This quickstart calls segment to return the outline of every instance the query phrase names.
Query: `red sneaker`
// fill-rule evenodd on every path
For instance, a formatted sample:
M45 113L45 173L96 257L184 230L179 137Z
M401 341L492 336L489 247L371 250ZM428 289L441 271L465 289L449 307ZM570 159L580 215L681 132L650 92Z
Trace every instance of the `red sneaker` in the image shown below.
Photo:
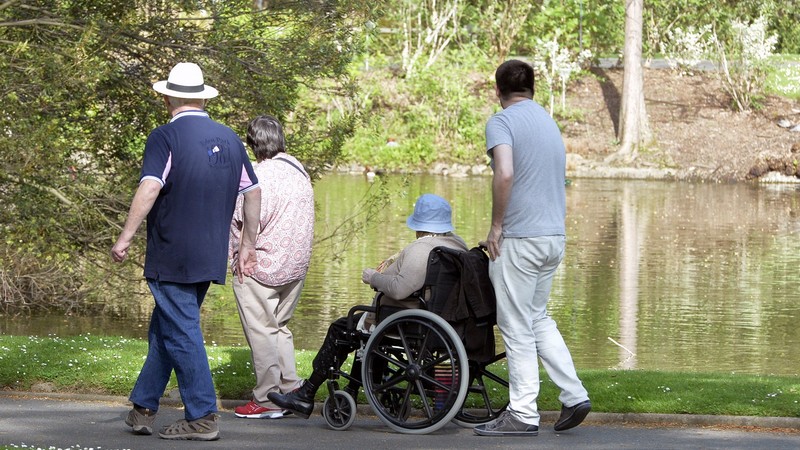
M278 419L284 417L287 411L277 408L269 408L263 407L253 401L251 401L245 405L236 407L234 410L236 416L242 418L246 418L259 419L263 418L272 419Z

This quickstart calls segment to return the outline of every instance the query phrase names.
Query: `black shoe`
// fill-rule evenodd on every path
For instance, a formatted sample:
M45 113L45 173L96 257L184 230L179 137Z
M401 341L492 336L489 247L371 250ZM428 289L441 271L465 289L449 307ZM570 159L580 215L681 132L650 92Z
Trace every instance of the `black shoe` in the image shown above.
M272 392L268 394L268 399L281 408L288 410L297 415L303 418L308 419L314 408L314 398L317 388L306 380L302 386L286 394L280 394L276 392Z
M562 406L561 414L554 426L554 431L562 431L576 427L586 418L591 409L591 402L587 400L570 407Z

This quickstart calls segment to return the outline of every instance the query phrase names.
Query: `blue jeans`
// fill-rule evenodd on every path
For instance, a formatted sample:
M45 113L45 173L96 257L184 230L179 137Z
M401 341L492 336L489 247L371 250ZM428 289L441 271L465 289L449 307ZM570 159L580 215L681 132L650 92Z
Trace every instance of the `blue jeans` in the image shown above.
M210 284L206 282L191 284L172 283L148 279L148 285L155 299L155 307L152 314L149 330L149 347L148 354L129 399L135 404L156 411L159 407L159 400L165 390L173 369L175 370L182 401L185 407L185 419L190 421L198 419L217 411L216 395L209 366L200 324L200 308Z

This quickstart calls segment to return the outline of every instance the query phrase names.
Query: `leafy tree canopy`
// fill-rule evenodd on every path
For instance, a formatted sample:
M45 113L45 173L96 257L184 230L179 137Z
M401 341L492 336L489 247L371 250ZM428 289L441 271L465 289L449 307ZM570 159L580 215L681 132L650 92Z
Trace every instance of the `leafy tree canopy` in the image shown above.
M351 133L355 117L347 111L327 115L320 104L296 108L299 93L318 89L321 95L347 97L351 91L346 69L360 41L358 33L366 19L363 0L187 1L136 0L8 0L0 4L0 168L0 223L5 241L0 254L0 280L12 287L6 297L26 298L30 309L40 308L45 301L66 302L83 299L109 278L108 251L123 221L138 175L144 140L151 129L168 119L161 99L151 88L153 81L165 79L175 62L195 61L203 68L206 82L219 89L220 95L207 106L213 117L243 134L248 121L257 114L269 113L284 120L290 138L290 149L316 173L336 158L343 138Z

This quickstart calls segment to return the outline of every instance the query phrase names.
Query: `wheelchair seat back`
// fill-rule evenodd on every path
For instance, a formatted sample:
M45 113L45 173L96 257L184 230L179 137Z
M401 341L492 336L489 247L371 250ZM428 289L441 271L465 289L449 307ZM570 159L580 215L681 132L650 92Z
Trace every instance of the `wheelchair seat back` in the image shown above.
M435 247L429 255L427 273L423 290L428 310L440 316L451 324L462 339L470 360L481 362L487 361L495 356L495 345L493 325L495 324L496 300L492 284L488 274L489 257L479 246L466 251L460 251L445 247Z

